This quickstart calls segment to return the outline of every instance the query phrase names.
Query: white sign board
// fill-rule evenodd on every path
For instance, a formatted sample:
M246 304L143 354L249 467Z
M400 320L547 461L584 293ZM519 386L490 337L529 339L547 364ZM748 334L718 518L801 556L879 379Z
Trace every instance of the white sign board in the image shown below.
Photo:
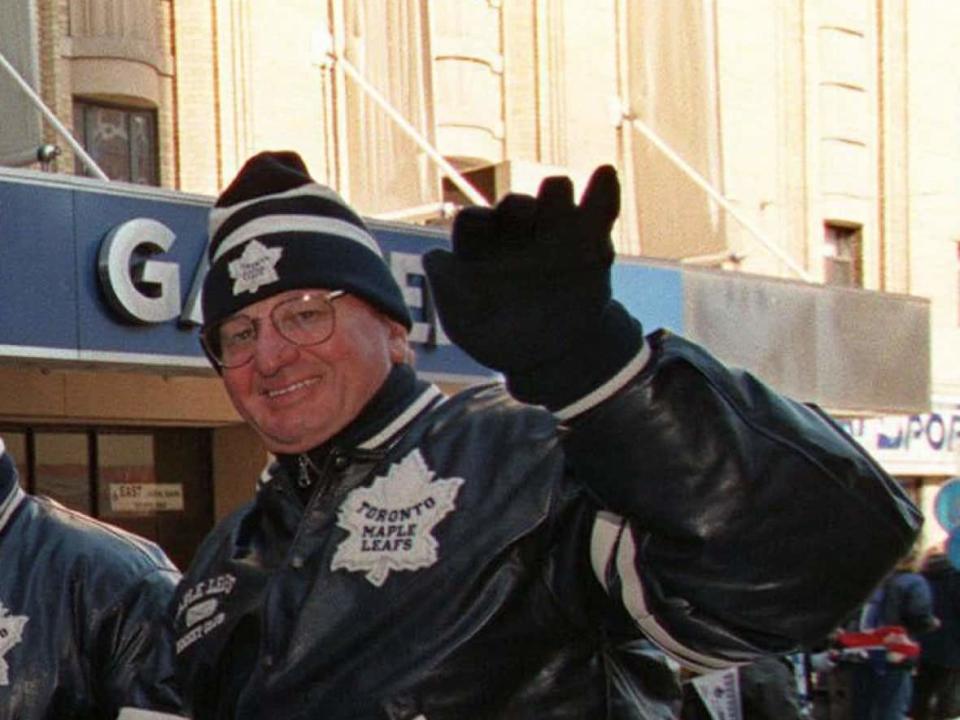
M113 512L132 512L139 513L161 511L182 511L184 507L183 484L123 483L110 483L110 507Z
M960 475L960 400L953 398L934 398L931 413L903 416L890 416L841 420L840 425L856 440L890 473L896 475L934 475L953 476Z

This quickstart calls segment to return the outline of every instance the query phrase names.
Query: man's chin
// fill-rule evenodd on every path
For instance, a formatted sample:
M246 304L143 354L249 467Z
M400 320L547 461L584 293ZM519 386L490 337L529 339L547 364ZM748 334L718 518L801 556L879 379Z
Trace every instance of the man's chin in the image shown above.
M296 454L308 451L328 440L332 433L322 433L316 432L308 433L301 431L297 432L279 427L270 427L258 425L254 425L263 443L268 451L275 454Z

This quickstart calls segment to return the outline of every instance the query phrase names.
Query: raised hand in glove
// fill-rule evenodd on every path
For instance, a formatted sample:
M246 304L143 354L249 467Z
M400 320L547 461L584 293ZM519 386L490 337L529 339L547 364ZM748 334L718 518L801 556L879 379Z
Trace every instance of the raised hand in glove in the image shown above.
M611 296L610 269L614 256L610 232L620 210L620 188L614 167L601 165L593 174L579 204L575 204L572 183L568 177L545 178L536 197L511 193L493 208L470 207L460 211L453 224L452 251L432 250L424 256L425 267L442 324L450 338L479 362L503 373L513 396L557 410L585 396L619 371L637 352L642 343L641 327Z

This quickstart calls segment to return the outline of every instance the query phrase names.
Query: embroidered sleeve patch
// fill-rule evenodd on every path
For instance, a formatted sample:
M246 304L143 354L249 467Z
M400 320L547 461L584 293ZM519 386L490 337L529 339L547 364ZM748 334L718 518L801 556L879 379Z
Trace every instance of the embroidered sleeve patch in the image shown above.
M175 646L178 655L191 645L225 623L226 615L221 606L223 600L231 594L236 584L236 578L231 574L225 574L203 580L184 591L176 612L176 621L187 630L177 638Z
M438 560L438 543L430 532L453 509L460 487L465 481L461 478L436 479L418 450L414 450L398 463L391 466L386 476L376 478L370 487L357 488L350 493L339 509L338 525L350 534L338 547L331 564L331 570L343 569L366 572L367 581L378 587L383 585L391 571L415 570L431 566Z

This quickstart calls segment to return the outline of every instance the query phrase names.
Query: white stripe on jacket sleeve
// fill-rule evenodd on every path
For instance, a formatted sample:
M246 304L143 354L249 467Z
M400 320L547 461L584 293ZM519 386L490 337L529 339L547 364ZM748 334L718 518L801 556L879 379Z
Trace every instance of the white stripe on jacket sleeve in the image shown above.
M608 381L573 403L554 412L554 416L561 421L567 421L585 412L606 400L631 381L637 374L641 372L650 360L652 352L649 344L644 340L642 345L637 354Z
M184 716L176 715L168 713L129 707L123 707L120 711L116 720L189 720Z
M647 607L642 581L636 569L636 547L631 530L622 517L608 512L598 512L594 524L591 542L591 561L595 575L609 595L611 589L607 581L607 572L612 560L620 580L621 594L620 600L645 635L665 653L689 669L702 673L710 672L734 666L738 663L706 655L687 647L669 633Z

